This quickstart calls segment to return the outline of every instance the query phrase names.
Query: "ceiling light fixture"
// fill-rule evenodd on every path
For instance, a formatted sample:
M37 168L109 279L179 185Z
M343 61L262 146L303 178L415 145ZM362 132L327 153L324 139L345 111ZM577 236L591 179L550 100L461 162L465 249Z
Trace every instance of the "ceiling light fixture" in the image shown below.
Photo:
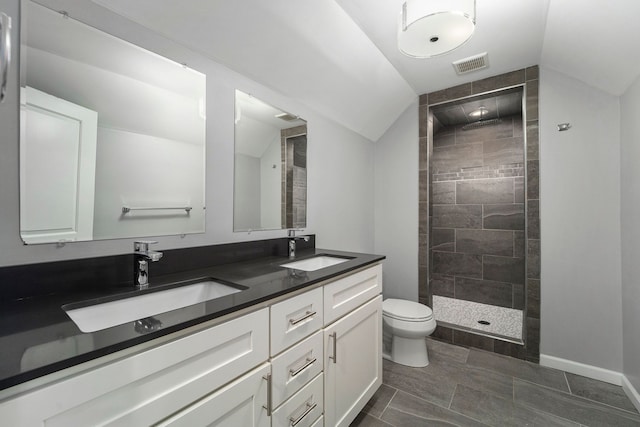
M479 118L480 120L488 113L488 109L486 107L482 106L475 110L469 113L469 116L475 118Z
M416 58L428 58L449 52L457 48L469 40L475 30L476 12L476 0L408 0L403 4L399 19L398 34L398 47L403 54Z

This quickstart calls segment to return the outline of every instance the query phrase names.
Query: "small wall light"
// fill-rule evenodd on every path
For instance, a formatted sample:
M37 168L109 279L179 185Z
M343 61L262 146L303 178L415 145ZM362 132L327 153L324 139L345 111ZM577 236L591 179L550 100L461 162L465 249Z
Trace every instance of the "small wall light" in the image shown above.
M398 46L401 52L408 56L418 58L428 58L446 53L457 48L469 40L475 30L476 10L476 0L407 0L403 5L400 13L398 29Z

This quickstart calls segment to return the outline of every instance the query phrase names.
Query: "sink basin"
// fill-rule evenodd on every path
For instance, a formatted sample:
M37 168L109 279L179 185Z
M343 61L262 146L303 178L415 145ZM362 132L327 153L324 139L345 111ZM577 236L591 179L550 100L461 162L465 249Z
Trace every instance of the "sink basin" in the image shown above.
M215 299L242 291L243 289L210 280L204 280L195 283L116 300L77 308L65 308L76 306L78 304L69 304L62 307L69 316L83 332L93 332L134 321L191 305Z
M343 258L324 255L320 255L312 258L292 262L285 264L279 265L282 267L299 270L306 271L313 271L317 270L349 261L349 259Z

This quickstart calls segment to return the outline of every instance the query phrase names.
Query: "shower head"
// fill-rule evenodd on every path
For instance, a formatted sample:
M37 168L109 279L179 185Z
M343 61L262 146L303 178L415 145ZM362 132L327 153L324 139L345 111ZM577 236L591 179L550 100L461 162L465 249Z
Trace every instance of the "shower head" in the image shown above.
M497 124L501 122L503 120L499 119L490 119L488 120L482 120L471 123L465 125L460 128L464 131L466 131L474 129L485 126Z

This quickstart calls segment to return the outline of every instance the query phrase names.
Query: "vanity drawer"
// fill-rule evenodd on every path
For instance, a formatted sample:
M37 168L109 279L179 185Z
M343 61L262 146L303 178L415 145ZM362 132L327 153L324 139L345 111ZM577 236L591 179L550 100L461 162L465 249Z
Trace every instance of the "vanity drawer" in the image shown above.
M346 277L324 286L324 319L325 325L330 323L343 316L376 296L382 292L382 266L380 264Z
M323 335L322 330L318 332L271 360L272 366L272 390L273 406L277 407L301 388L323 370Z
M271 330L271 356L275 355L323 327L322 288L318 288L311 291L304 293L271 306L271 316L270 320Z
M324 409L323 390L323 375L321 373L301 390L288 400L279 408L274 411L272 415L272 427L310 427L322 414Z

